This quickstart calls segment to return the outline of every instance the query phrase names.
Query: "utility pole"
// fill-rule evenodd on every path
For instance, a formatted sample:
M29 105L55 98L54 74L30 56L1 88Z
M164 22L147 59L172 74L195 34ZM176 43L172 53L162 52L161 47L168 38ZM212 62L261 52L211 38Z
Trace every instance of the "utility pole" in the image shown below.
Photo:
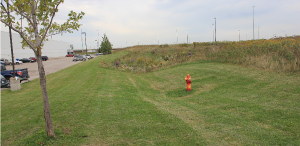
M238 30L239 34L239 43L240 41L240 30Z
M10 41L11 51L12 60L13 70L13 78L15 78L15 74L14 59L13 47L12 38L11 27L12 23L10 21L9 28ZM7 12L8 16L8 19L10 19L9 5L9 1L7 1L7 8L8 14Z
M82 54L83 52L83 43L82 36L83 32L82 34L82 28L81 30L81 36L82 48Z
M215 20L215 43L216 41L216 17L214 18Z
M254 10L255 6L253 6L253 40L255 40L254 31Z

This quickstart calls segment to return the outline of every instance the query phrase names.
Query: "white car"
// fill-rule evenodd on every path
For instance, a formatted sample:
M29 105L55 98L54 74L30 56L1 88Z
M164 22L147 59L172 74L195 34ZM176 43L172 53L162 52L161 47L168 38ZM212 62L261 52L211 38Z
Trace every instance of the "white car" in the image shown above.
M18 64L22 64L24 62L20 61L14 60L14 63L18 65ZM12 65L12 60L10 58L9 63L10 61L10 65Z
M83 55L82 54L83 58L87 58L88 60L94 58L89 55Z

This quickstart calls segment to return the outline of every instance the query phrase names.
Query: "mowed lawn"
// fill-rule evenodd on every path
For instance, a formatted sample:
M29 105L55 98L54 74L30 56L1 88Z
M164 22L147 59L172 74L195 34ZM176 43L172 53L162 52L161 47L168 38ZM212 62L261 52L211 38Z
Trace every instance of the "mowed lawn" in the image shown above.
M126 73L119 70L100 68L98 63L103 60L110 61L128 52L119 52L119 53L106 56L101 56L91 60L83 62L47 76L47 87L56 138L47 138L45 130L45 123L43 113L43 104L40 86L38 79L22 84L22 89L14 92L7 90L1 91L1 145L86 145L300 145L300 76L296 74L273 73L239 66L220 63L206 62L200 62L188 63L145 74ZM187 93L184 79L188 73L192 77L192 91Z

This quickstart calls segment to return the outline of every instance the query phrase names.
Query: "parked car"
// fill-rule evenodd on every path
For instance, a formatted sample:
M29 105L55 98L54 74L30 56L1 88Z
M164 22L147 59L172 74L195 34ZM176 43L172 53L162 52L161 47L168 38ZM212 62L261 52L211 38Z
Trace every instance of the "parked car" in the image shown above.
M4 62L4 65L10 65L9 60L4 58L1 58L1 61Z
M20 78L20 82L24 80L28 80L29 77L28 70L27 68L24 68L20 69L15 69L15 76ZM10 78L13 77L13 70L6 70L5 66L1 65L1 75L4 76L5 79L9 81Z
M6 63L2 61L1 61L0 60L1 65L4 65L5 67Z
M48 57L46 56L42 56L42 61L47 61L48 59Z
M26 58L23 58L18 60L24 62L22 63L30 62L31 63L36 61Z
M75 55L71 54L67 54L66 57L73 57Z
M7 87L5 88L10 87L10 81L9 81L6 79L5 78L2 74L1 77L1 88L5 87Z
M18 64L16 65L21 64L24 62L20 61L19 61L15 59L14 62L14 64ZM10 65L12 65L12 60L10 58L9 63L10 61Z
M37 59L35 57L31 57L28 59L36 61Z
M78 57L74 57L73 61L85 61L87 59L82 56L76 56Z
M104 55L101 53L95 53L95 56Z
M89 59L87 60L94 58L89 55L82 55L83 57Z

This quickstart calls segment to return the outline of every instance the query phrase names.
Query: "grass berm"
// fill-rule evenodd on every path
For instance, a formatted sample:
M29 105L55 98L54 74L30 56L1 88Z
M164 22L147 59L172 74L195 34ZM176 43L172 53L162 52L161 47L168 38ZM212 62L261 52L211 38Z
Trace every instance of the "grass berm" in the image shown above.
M281 40L261 40L249 42L216 42L219 44L209 44L199 43L183 45L140 46L130 48L105 56L101 56L72 66L47 76L47 86L51 112L56 138L50 138L46 136L43 113L43 101L38 78L22 85L22 89L18 91L5 90L1 92L1 145L105 145L299 145L300 141L300 99L300 85L299 66L292 66L293 62L298 61L299 39L297 38L289 44L285 43L286 49L293 49L293 59L278 52L284 52L282 47L278 47L277 55L283 63L275 64L274 54L269 49L269 53L259 55L251 51L246 55L238 55L239 51L234 46L244 46L240 54L247 52L247 48L257 48L251 44L268 41L276 42ZM191 74L192 82L192 91L187 93L184 79L187 74ZM260 59L264 56L272 58L264 68L260 64ZM255 59L255 54L257 63L238 62L246 58ZM239 56L236 60L228 54ZM175 53L178 57L173 61Z

